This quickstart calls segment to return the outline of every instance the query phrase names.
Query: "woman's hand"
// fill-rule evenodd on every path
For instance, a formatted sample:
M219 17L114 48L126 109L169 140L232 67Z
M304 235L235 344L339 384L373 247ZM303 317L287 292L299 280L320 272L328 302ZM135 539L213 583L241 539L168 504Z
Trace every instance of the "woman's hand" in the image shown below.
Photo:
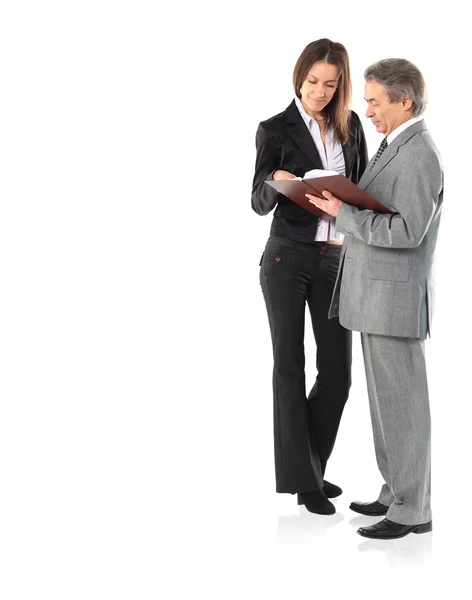
M289 180L295 178L296 176L291 173L287 171L281 170L276 170L273 175L273 180L277 181L280 180Z

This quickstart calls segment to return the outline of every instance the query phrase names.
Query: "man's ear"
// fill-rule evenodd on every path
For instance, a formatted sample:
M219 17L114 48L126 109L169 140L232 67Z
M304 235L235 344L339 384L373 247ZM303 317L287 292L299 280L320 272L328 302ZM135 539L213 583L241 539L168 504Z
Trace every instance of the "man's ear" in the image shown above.
M402 103L404 111L409 111L412 107L412 101L406 94L403 96Z

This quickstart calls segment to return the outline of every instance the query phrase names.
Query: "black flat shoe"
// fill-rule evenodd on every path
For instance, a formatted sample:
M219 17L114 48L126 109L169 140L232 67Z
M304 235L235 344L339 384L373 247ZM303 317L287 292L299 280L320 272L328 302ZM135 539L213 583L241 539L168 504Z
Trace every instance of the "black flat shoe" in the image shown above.
M337 497L343 493L343 491L340 487L325 480L323 480L323 491L326 497L329 498L333 498Z
M303 501L299 500L299 504L304 504L307 510L313 513L325 515L330 515L335 513L335 507L327 498L323 491L319 491L312 493L307 493L303 494Z
M369 516L381 516L386 515L389 507L382 504L377 501L373 502L364 502L366 503L358 502L352 502L349 508L354 511L361 514Z
M397 539L405 536L410 533L414 533L418 534L430 532L432 531L432 521L424 524L416 525L404 525L396 523L387 519L383 519L383 520L371 526L358 528L357 533L364 537L375 539Z

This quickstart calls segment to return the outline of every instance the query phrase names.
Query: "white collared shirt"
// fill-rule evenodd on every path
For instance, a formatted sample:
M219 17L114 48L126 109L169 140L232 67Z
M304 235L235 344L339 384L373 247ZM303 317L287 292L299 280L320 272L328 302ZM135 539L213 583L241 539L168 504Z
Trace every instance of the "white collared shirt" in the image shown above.
M418 116L420 117L415 117L408 120L400 125L390 133L387 137L387 144L390 145L394 140L397 136L413 124L423 120L423 116Z
M321 159L323 169L333 171L345 175L345 161L342 146L332 129L327 132L325 137L326 147L323 143L319 126L315 119L307 114L299 98L295 97L295 102L314 142ZM344 234L336 232L336 218L327 216L325 219L319 219L315 236L315 241L328 241L328 225L330 224L329 236L331 240L344 240Z

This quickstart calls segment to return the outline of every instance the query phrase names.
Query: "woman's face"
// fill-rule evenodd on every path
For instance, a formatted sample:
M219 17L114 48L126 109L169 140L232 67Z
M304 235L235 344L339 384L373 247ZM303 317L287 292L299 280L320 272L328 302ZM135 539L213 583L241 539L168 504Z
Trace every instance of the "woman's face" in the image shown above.
M301 88L301 101L305 109L309 113L321 112L328 105L336 91L340 69L336 66L322 62L316 62L311 68Z

